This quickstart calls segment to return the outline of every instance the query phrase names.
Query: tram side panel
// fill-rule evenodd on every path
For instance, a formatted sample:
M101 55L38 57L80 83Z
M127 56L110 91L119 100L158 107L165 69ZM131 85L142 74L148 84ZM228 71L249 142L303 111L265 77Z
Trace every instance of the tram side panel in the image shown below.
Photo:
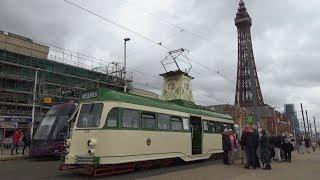
M222 139L221 134L214 134L204 133L203 136L203 154L208 157L210 157L212 154L224 152L222 150Z
M154 131L132 130L115 130L101 129L99 130L75 130L71 143L71 147L70 152L66 159L66 164L76 164L75 157L87 157L94 156L100 158L100 164L114 164L149 160L181 157L191 155L191 134L186 132L170 132ZM95 141L94 147L88 146L88 140ZM90 148L92 154L87 153Z

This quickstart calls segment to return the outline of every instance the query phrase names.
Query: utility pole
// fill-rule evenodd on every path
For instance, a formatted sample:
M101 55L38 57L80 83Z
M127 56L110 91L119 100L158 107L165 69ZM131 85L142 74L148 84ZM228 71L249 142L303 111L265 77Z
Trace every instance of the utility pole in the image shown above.
M30 136L32 140L33 138L34 125L35 119L35 111L36 95L37 84L38 78L38 68L36 68L35 75L34 85L33 94L33 98L32 113L32 121L30 131Z
M315 117L313 117L314 121L315 137L317 141L318 139L317 130L316 126Z
M303 108L302 103L300 103L302 116L304 128L304 133L306 134L307 133L306 128L305 121Z
M311 139L310 132L310 126L308 118L308 113L306 109L306 117L307 121L308 133L308 134Z

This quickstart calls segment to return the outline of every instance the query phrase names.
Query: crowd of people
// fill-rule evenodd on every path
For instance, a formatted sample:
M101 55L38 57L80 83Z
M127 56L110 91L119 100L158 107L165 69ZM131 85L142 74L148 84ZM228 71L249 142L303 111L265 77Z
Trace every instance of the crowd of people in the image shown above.
M12 140L11 155L14 155L14 151L17 156L19 153L19 146L21 143L22 141L23 145L22 154L24 155L26 151L27 148L30 147L30 143L31 137L30 139L30 134L27 130L27 132L24 132L20 129L16 129L14 133L13 132Z
M305 148L308 153L311 147L313 151L316 151L316 145L320 146L320 140L317 142L313 141L307 136L302 135L297 137L296 139L288 137L284 135L279 134L275 134L269 135L265 129L257 128L256 126L246 125L243 130L241 136L238 141L236 136L231 129L225 129L222 135L223 159L223 163L227 165L233 164L235 157L235 152L241 149L243 153L244 159L247 159L244 163L246 169L251 169L262 168L266 170L271 170L271 161L278 162L284 162L282 161L291 162L292 160L291 155L294 150L297 149L298 153L305 154Z

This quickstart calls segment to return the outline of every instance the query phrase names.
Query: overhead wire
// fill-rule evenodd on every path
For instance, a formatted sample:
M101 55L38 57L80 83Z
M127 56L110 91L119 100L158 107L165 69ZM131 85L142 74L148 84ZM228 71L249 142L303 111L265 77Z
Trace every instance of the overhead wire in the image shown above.
M62 0L69 4L82 10L93 15L110 23L113 24L118 27L136 35L143 39L144 39L152 43L156 44L165 49L170 50L168 51L172 50L172 49L166 46L160 42L158 42L142 34L128 28L118 23L100 15L90 10L83 7L68 0ZM226 76L221 73L221 72L217 70L213 70L212 68L208 67L207 66L195 61L191 60L193 62L204 67L210 71L211 71L217 74L222 77L227 79L230 80L230 78L226 78Z

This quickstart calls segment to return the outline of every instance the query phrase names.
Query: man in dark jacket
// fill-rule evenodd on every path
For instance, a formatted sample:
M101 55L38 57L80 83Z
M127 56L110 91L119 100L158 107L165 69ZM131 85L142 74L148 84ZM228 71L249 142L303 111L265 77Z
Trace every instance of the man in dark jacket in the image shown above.
M270 139L269 134L268 136L266 132L263 128L262 133L262 135L260 139L261 153L261 157L264 168L264 169L271 170L271 166L270 162L271 164L270 147Z
M246 169L250 169L251 166L254 170L256 167L256 147L258 143L256 140L255 136L251 127L247 126L246 126L244 130L243 134L241 138L241 143L245 150L246 154L247 161L247 165L245 167Z
M291 140L287 139L286 140L284 144L284 150L286 161L291 162L291 154L294 149L293 144L289 141Z
M230 165L228 157L228 154L231 149L231 144L229 136L227 132L227 128L226 131L225 129L222 135L222 139L223 155L223 163L227 165Z

